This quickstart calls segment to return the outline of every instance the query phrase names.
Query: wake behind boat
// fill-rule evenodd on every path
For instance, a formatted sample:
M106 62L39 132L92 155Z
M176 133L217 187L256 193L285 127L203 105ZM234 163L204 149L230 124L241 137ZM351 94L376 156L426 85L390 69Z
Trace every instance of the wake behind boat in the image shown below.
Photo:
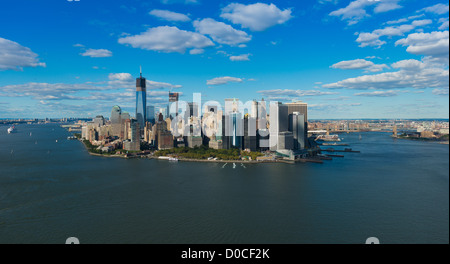
M7 130L8 134L14 133L17 132L17 131L14 125L13 126L8 128Z

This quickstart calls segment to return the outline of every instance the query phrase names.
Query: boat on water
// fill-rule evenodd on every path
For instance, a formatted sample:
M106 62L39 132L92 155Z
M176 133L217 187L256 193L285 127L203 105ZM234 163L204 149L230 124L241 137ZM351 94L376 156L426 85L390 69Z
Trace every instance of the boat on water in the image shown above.
M317 136L316 141L341 141L341 140L338 135L334 134L335 135L321 135Z
M18 131L17 130L14 125L13 126L8 128L7 130L8 134L14 133Z
M178 158L171 157L170 156L168 160L171 161L177 162L178 160Z

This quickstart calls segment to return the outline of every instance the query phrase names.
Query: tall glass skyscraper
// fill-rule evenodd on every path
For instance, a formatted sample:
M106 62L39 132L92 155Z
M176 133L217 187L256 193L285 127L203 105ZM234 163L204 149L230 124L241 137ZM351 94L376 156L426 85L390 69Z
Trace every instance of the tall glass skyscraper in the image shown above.
M142 77L142 69L140 72L140 77L136 79L136 119L140 126L140 128L144 128L145 127L145 123L147 119L146 112L146 79Z

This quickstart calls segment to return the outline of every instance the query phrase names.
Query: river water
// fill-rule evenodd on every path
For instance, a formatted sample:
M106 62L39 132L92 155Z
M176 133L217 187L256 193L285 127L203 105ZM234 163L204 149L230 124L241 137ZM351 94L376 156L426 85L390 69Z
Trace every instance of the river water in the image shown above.
M238 164L206 163L161 161L157 160L108 158L89 155L80 141L66 139L70 133L55 124L41 125L19 125L17 134L6 134L7 126L0 126L0 243L64 243L67 237L77 237L81 243L364 243L367 237L377 237L381 243L449 243L449 146L435 143L392 139L388 133L371 132L343 134L343 141L362 153L344 153L345 158L334 158L321 164L308 163L288 164Z

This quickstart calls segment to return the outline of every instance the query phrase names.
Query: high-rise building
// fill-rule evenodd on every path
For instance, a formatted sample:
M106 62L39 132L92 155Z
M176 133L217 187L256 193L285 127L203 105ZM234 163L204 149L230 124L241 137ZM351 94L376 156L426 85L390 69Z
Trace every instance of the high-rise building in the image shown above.
M120 107L116 105L112 108L110 120L112 128L112 135L118 137L120 137L121 136L122 122L121 118L122 112Z
M140 126L140 128L144 128L147 117L146 116L146 79L142 77L142 68L140 71L140 77L136 79L136 119Z
M299 113L300 112L293 112L293 113L289 115L289 131L291 131L292 132L294 141L293 146L295 150L299 150L304 149L306 145L305 128L305 120L304 115Z
M193 117L198 117L199 113L199 108L198 103L194 102L190 102L188 103L189 111L185 111L187 112L185 113L187 118L185 119L189 119L189 117L195 116Z
M152 123L153 125L155 122L155 107L153 106L147 106L146 112L147 120L147 121Z
M93 120L93 122L96 126L101 127L99 126L104 126L105 124L105 118L103 116L100 115L96 116Z
M140 141L141 135L140 131L141 131L139 122L135 119L131 119L129 122L130 127L130 136L128 140L124 141L124 147L123 145L124 150L131 151L139 151L140 149Z
M263 98L259 103L258 101L257 119L257 128L260 129L267 129L267 116L266 103Z
M177 93L169 92L169 109L168 114L169 112L169 117L174 118L178 115L178 107L179 93ZM172 111L173 107L175 110L175 112ZM174 106L172 105L175 104Z
M256 118L252 117L247 114L244 118L244 128L243 149L248 149L252 151L256 151L257 147L256 136Z
M258 119L258 107L259 103L255 100L253 100L251 106L251 111L250 115L251 117L256 119L257 117Z
M294 145L293 144L294 142L293 137L293 133L289 131L282 131L284 132L279 132L278 137L278 141L277 150L290 150L294 149Z
M278 149L278 145L280 132L288 131L288 106L278 102L270 103L270 136L269 140L270 150L275 151Z
M305 121L306 123L308 119L308 112L307 103L305 103L301 101L296 101L298 102L286 103L286 104L288 108L288 115L295 113L293 112L298 112L303 115L304 115Z

